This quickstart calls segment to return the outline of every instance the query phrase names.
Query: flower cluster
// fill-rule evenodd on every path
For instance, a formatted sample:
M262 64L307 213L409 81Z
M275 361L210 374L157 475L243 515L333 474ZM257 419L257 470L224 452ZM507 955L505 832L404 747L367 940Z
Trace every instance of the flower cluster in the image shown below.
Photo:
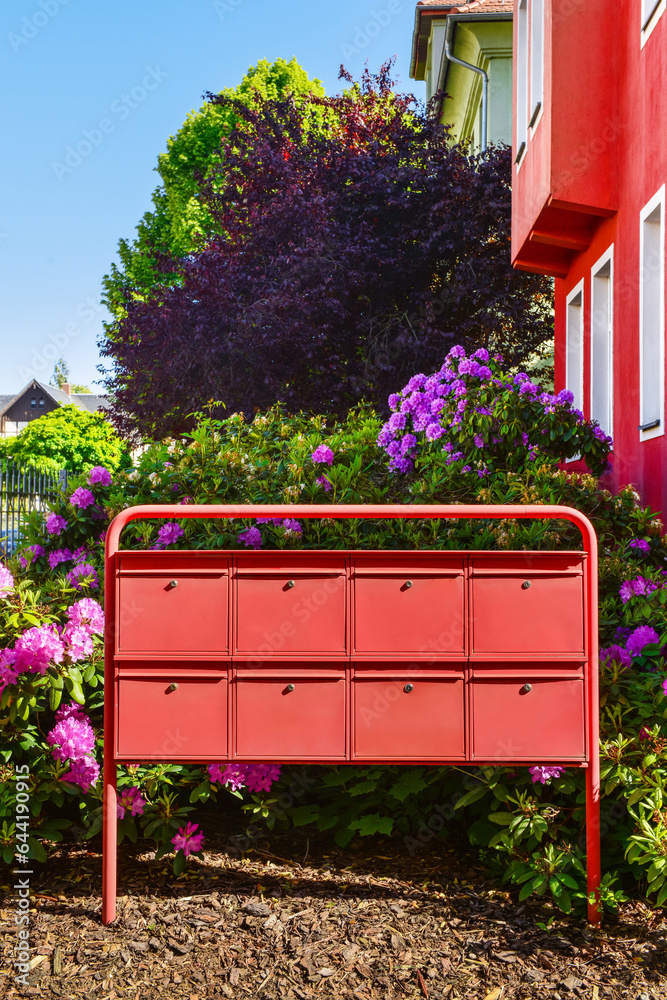
M70 769L60 780L79 785L85 793L95 785L99 776L99 766L93 756L95 737L90 721L78 704L73 703L61 707L56 713L54 727L47 736L47 742L53 747L52 754L57 761L69 761Z
M620 588L619 593L621 600L625 605L633 596L647 596L657 589L658 585L653 581L638 574L635 578L623 581Z
M645 647L649 644L659 644L660 638L656 630L649 625L642 625L632 631L628 630L625 642L625 648L618 644L614 644L608 647L600 649L599 654L601 663L606 666L610 666L615 663L623 669L629 668L633 662L633 657L642 655Z
M531 774L533 783L539 782L543 784L547 783L553 778L559 778L566 768L558 766L541 766L537 765L529 768L529 773Z
M193 823L189 821L185 828L179 828L178 834L173 837L171 841L177 851L182 850L186 858L192 853L200 850L204 841L204 836L202 832L196 834L199 824Z
M272 784L280 778L281 765L233 763L222 767L218 764L208 764L208 770L211 780L228 786L234 791L246 786L251 792L269 791Z
M283 528L286 535L300 536L303 531L301 524L296 519L290 518L266 518L262 517L256 519L256 524L269 524ZM256 550L262 546L263 539L260 531L255 525L240 532L236 539L239 543Z
M490 357L486 348L477 349L469 358L461 345L451 349L439 371L427 376L421 373L414 375L400 393L391 394L388 399L391 415L378 434L377 443L390 458L389 470L403 473L412 471L421 449L432 453L434 445L446 466L457 465L460 472L485 477L494 469L524 469L538 460L552 464L559 459L576 454L578 447L584 451L591 467L601 471L606 465L611 441L595 423L585 421L582 413L573 407L573 394L566 389L554 394L544 392L523 372L511 377L500 370L501 356Z
M175 543L178 539L184 535L184 530L175 522L167 522L161 526L158 532L158 539L154 547L156 549L160 549Z
M9 569L0 563L0 598L2 598L14 590L14 580L12 574Z
M123 789L118 792L117 803L117 819L124 819L126 810L130 810L131 816L142 815L146 803L138 787L133 785L132 787Z

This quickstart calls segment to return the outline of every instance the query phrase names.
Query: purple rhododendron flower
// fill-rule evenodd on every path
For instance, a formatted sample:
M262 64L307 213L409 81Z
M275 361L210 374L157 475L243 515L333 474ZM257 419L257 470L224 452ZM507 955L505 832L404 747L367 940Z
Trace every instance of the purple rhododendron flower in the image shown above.
M125 788L118 791L117 806L117 819L124 819L126 810L130 810L132 816L139 815L143 815L145 801L137 785L130 788Z
M89 471L88 478L88 483L91 485L96 485L107 486L111 484L112 478L110 473L104 466L96 466Z
M632 655L639 656L647 644L654 643L659 643L660 638L656 630L649 626L643 625L635 629L630 635L627 640L626 645Z
M428 441L434 441L440 438L444 434L444 430L440 424L434 422L429 424L426 428L425 434Z
M83 545L78 548L72 553L72 557L76 564L83 561L89 557L90 553L89 549L84 545Z
M45 555L45 550L43 546L39 544L35 544L22 550L22 553L29 553L29 555L19 554L19 560L21 567L25 569L30 564L36 559Z
M600 649L599 654L600 660L605 666L614 662L618 663L622 669L628 669L632 664L632 657L631 653L620 645L614 644L609 647Z
M287 533L301 534L303 529L299 522L295 519L285 518L282 523L283 527Z
M18 673L14 668L16 654L14 650L7 648L0 650L0 693L6 686L16 684L18 677Z
M66 576L66 581L78 591L85 584L92 588L99 589L99 582L96 570L91 564L83 563L73 567L73 568Z
M63 562L69 561L73 559L73 554L69 549L65 548L56 550L48 554L48 562L51 569L55 569L57 565Z
M45 674L51 662L59 663L63 661L64 651L64 646L57 629L52 625L43 625L30 628L17 639L14 645L16 656L17 671Z
M67 525L67 521L64 517L53 512L50 512L46 518L46 529L49 534L59 534Z
M72 760L92 754L95 743L95 738L93 730L87 717L81 714L71 714L57 723L47 736L47 743L53 747L52 752L55 759L61 761Z
M98 602L91 598L83 598L68 608L67 613L69 621L72 625L86 628L89 632L97 634L103 634L105 622L104 612Z
M619 590L619 594L623 603L625 603L633 596L648 595L657 589L657 585L652 581L640 575L631 580L623 581Z
M203 833L194 833L198 828L199 824L193 823L189 821L185 828L179 828L178 834L173 837L171 841L177 851L182 849L186 858L192 853L200 850L204 841L204 837Z
M549 782L551 778L559 778L566 768L558 766L548 767L550 766L534 766L529 768L529 772L532 776L533 783L539 782L543 784Z
M330 492L333 486L329 479L324 475L316 478L314 481L324 488L325 492Z
M280 765L264 764L255 764L233 763L222 768L219 764L208 765L208 769L211 780L228 785L235 791L245 786L252 792L269 791L272 784L279 779L281 769Z
M83 487L78 487L69 498L72 506L76 506L82 509L86 508L95 502L95 498L91 491Z
M91 756L83 756L72 760L70 766L70 771L63 775L60 780L71 784L75 784L81 787L82 791L85 793L96 784L99 777L100 769L95 759Z
M635 539L629 542L629 548L636 548L645 553L650 553L650 544L647 540L641 539Z
M62 632L62 639L66 648L66 653L72 663L82 660L92 655L94 647L92 637L88 630L81 626L68 624Z
M388 405L391 410L396 410L400 403L401 399L400 395L396 393L391 393L388 398Z
M258 528L253 526L239 533L237 541L256 550L260 548L262 543L262 535Z
M14 590L14 579L9 569L0 563L0 599Z
M474 443L477 448L483 448L484 444L484 440L482 436L478 434L477 434L475 435L474 436Z
M333 451L327 446L321 443L314 451L311 456L312 463L325 463L329 465L333 464L334 455Z
M184 530L175 522L168 522L160 527L158 534L158 538L156 543L154 549L164 548L168 545L173 544L184 534Z

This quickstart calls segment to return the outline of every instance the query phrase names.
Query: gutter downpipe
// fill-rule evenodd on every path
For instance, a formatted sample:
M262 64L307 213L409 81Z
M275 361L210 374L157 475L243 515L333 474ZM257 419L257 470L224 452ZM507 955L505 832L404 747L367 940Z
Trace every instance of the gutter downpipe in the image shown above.
M482 76L481 134L480 148L483 154L487 148L488 116L488 88L489 82L488 73L484 70L455 56L452 51L451 47L456 21L454 16L450 15L447 20L444 48L444 54L449 61L462 66ZM444 81L444 75L441 68L440 78Z

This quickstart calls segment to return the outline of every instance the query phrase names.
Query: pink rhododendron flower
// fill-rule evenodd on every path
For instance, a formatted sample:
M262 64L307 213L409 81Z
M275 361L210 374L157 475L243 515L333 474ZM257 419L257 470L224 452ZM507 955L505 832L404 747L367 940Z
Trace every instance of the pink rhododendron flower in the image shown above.
M645 740L650 737L650 732L644 725L639 729L638 736L641 741Z
M30 672L44 674L52 662L57 663L62 662L64 654L64 645L56 627L52 625L42 625L30 628L17 639L14 645L16 656L16 669L20 672Z
M117 806L117 819L124 819L126 810L130 810L132 816L143 814L145 803L138 786L133 786L118 791Z
M329 492L333 488L332 484L328 478L324 475L316 478L315 482L324 488L325 492Z
M46 529L49 534L59 534L67 525L67 521L64 517L53 512L50 512L46 518Z
M18 674L14 667L16 656L15 650L7 648L0 650L0 694L6 686L16 684L18 678Z
M72 560L73 554L69 549L65 548L56 550L48 554L48 562L51 569L55 569L60 563Z
M99 582L96 570L91 564L86 563L82 563L75 566L66 576L65 580L76 589L80 590L83 584L95 589L99 589Z
M168 545L173 544L184 534L184 530L175 522L168 522L160 527L158 534L158 539L154 547L156 549L164 548Z
M173 837L171 841L177 851L182 849L186 858L192 853L200 850L204 841L204 837L203 833L194 833L198 828L199 824L188 822L185 828L179 828L178 834Z
M636 656L640 656L645 646L650 643L659 643L660 638L656 630L649 626L644 625L638 627L631 633L626 642L626 646L632 655Z
M25 569L30 564L36 560L36 559L45 555L45 550L43 546L39 544L34 544L36 545L29 546L22 550L22 554L19 555L19 560L21 567Z
M66 648L66 653L72 663L78 662L92 655L94 647L92 638L89 632L83 627L70 624L63 629L62 638Z
M83 792L85 793L96 784L99 777L100 769L96 760L91 756L83 756L71 760L70 767L70 771L61 777L61 781L80 786Z
M88 483L91 485L97 485L106 486L111 484L112 478L110 473L104 466L96 466L89 471L88 478Z
M312 463L325 463L329 465L333 464L334 455L333 451L327 446L321 443L314 451L311 456Z
M0 599L14 590L14 579L9 569L0 563Z
M95 503L95 499L91 491L83 487L78 487L69 498L72 505L84 509Z
M635 548L646 554L650 552L650 544L647 540L641 539L637 539L630 541L629 548Z
M88 717L86 715L82 705L76 702L72 702L70 703L61 705L56 712L55 717L55 722L58 723L70 717L74 717L89 723Z
M218 764L207 765L211 780L230 786L232 790L236 791L245 786L252 792L268 791L273 783L278 780L281 772L281 765L233 763L222 767Z
M237 541L246 545L246 547L250 547L256 550L260 548L262 543L262 538L260 530L253 526L239 533Z
M529 772L532 776L533 783L539 782L543 784L549 782L551 778L559 778L566 768L558 766L548 767L550 766L534 766L529 768Z
M47 736L47 743L53 747L52 753L55 759L60 761L73 760L93 753L95 742L95 736L89 720L83 713L72 713L57 723Z
M81 626L85 628L92 633L103 635L105 623L104 613L98 602L91 598L83 598L68 608L67 613L69 621L72 625Z

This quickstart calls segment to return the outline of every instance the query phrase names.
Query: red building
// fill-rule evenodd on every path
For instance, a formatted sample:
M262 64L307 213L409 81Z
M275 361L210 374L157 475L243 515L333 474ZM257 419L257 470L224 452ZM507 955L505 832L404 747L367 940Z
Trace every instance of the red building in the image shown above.
M665 186L667 178L667 0L637 0L621 5L606 0L516 0L514 23L514 150L512 256L515 267L555 277L556 389L568 387L586 416L593 417L614 440L614 465L609 484L612 490L633 482L645 503L667 514L667 446L665 400Z

